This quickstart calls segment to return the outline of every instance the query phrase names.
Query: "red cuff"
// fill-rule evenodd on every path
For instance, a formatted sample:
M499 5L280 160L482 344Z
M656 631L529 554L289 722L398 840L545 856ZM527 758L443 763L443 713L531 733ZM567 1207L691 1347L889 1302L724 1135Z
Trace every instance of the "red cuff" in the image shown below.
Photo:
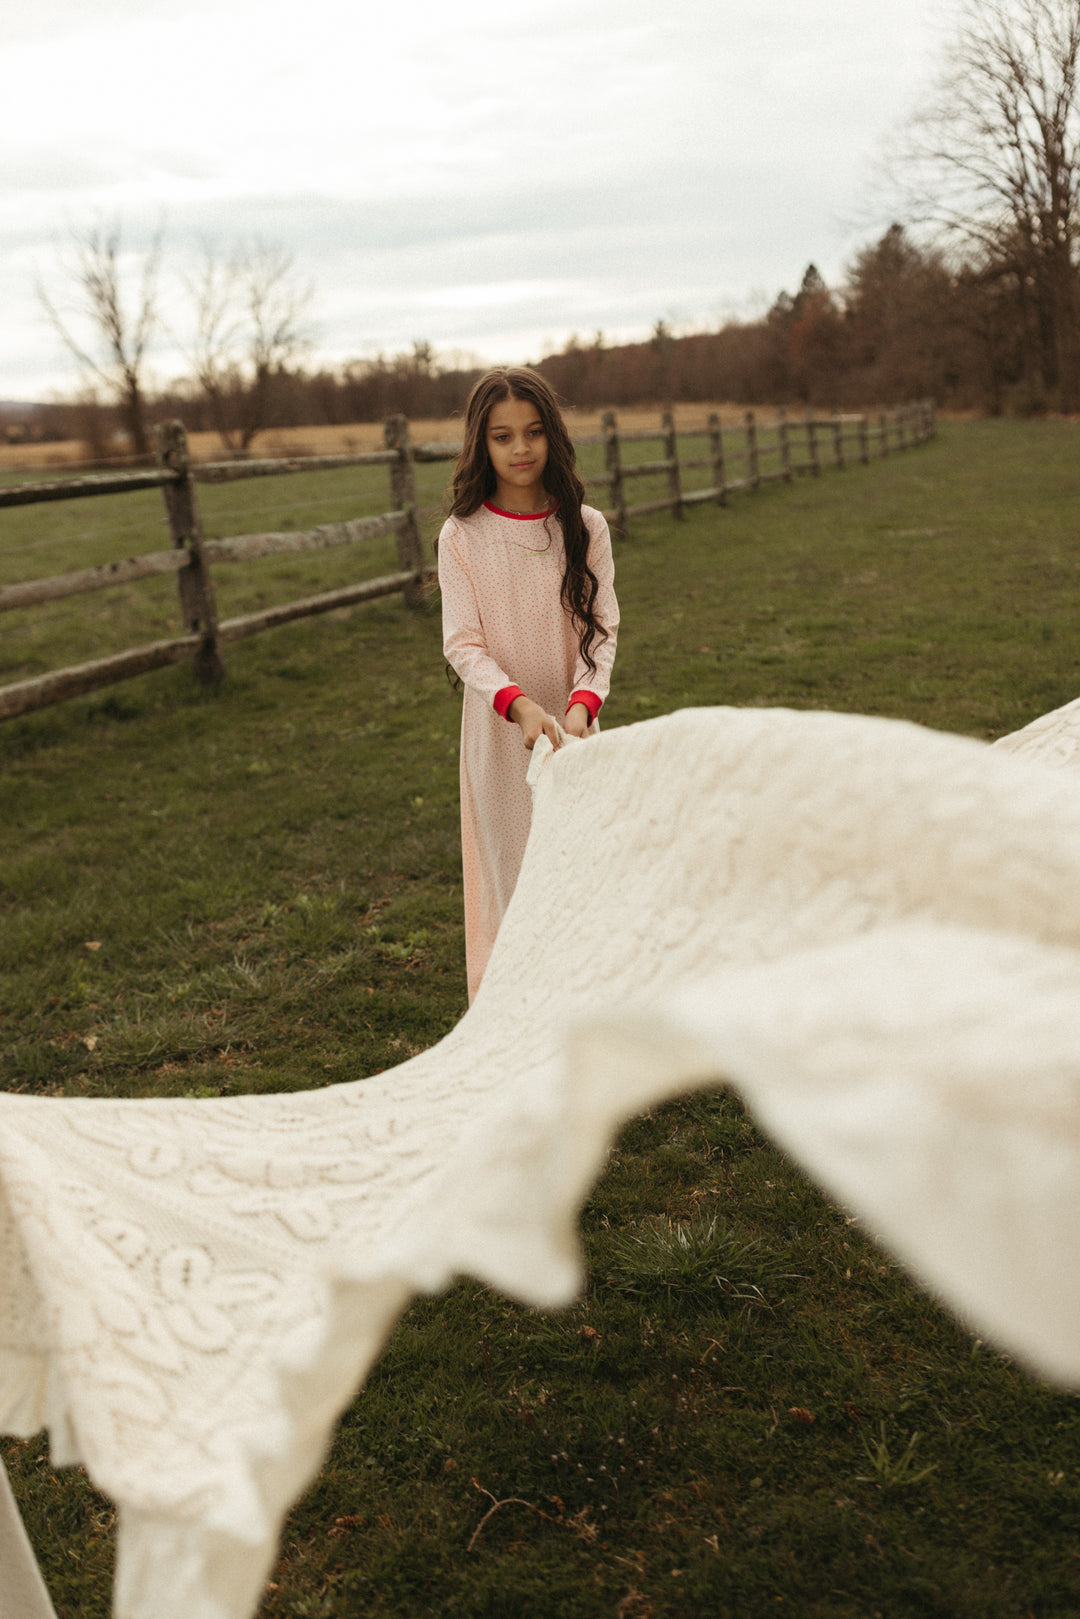
M496 693L493 702L494 709L502 718L510 720L508 709L517 697L524 695L520 687L514 683L503 688Z
M581 703L587 708L591 724L595 721L602 705L602 699L596 694L587 690L578 690L572 693L567 704L566 713L575 703Z

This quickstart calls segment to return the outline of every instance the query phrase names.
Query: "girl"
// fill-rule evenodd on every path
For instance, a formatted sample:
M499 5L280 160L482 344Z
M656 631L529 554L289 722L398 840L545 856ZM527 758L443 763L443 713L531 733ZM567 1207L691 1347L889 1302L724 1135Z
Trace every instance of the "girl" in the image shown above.
M584 488L575 470L575 452L554 395L543 377L526 367L491 370L477 382L466 405L464 440L452 483L451 514L439 535L438 554L446 661L465 684L460 765L467 974L470 1003L475 996L520 867L532 817L526 754L542 734L557 745L556 715L569 736L595 735L599 710L608 692L619 621L608 527L602 513L582 504Z

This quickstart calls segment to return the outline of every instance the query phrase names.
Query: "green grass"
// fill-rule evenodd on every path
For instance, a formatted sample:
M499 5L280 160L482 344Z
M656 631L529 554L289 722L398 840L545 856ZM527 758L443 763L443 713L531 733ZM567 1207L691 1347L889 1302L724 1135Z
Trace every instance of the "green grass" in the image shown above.
M591 1279L579 1303L559 1316L527 1311L469 1281L410 1309L364 1393L347 1414L323 1473L290 1517L263 1614L288 1619L333 1615L809 1616L813 1619L1064 1619L1080 1610L1080 1413L1074 1398L1046 1389L957 1327L760 1136L731 1097L696 1096L631 1123L583 1216ZM457 702L443 676L437 603L412 613L396 599L291 626L228 649L229 682L209 697L176 668L0 726L0 1086L55 1095L198 1095L296 1088L362 1077L438 1040L465 1009L457 812ZM936 443L886 461L733 498L729 508L639 521L616 555L624 623L607 725L696 703L783 704L895 715L986 738L1018 726L1080 690L1080 547L1075 518L1080 425L994 422L946 425ZM62 1617L96 1619L108 1610L112 1514L79 1473L54 1474L40 1442L2 1446ZM0 537L2 578L31 577L163 543L153 495L5 512ZM150 638L175 609L169 581L96 596L3 625L2 679ZM298 525L385 506L385 488L331 474L202 492L209 534ZM337 553L217 572L223 611L328 585L383 562ZM433 499L447 469L424 469Z

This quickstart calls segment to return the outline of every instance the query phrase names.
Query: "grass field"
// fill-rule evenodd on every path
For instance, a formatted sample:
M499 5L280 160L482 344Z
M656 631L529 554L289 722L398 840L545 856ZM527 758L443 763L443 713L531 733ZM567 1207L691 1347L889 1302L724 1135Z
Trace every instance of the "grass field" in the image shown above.
M382 423L363 423L268 429L259 434L251 450L256 456L353 453L384 448ZM74 439L43 444L0 445L0 467L4 472L32 467L65 472L81 462L86 446ZM729 402L676 404L674 414L679 431L702 424L710 412L716 411L726 426L743 422L746 406ZM414 442L461 440L462 416L411 419L410 428ZM656 429L662 412L655 406L621 407L616 416L623 431ZM197 461L221 460L226 453L216 432L191 433L190 450ZM569 410L565 414L574 437L601 431L603 410ZM756 412L762 419L776 415L774 407L762 406Z
M590 1279L581 1301L560 1316L527 1312L471 1282L411 1307L365 1391L346 1415L324 1472L290 1517L261 1613L268 1619L386 1616L809 1616L813 1619L1064 1619L1080 1611L1080 1413L1075 1398L1043 1387L946 1318L754 1129L731 1096L674 1103L626 1129L583 1215ZM175 668L0 726L0 1086L51 1095L208 1095L300 1088L363 1077L435 1042L465 1010L457 809L458 700L444 680L437 599L411 613L394 599L285 628L228 649L229 682L211 697ZM1075 696L1080 686L1080 424L965 422L911 453L671 518L643 519L615 550L624 626L606 725L620 725L690 704L788 705L893 715L989 739ZM2 1449L62 1619L99 1619L108 1612L112 1513L79 1472L55 1474L41 1442L3 1441ZM177 627L171 579L3 618L0 682L141 641ZM160 500L152 494L3 513L0 581L55 572L162 544ZM384 480L336 472L203 491L208 534L297 525L386 507ZM222 615L384 568L375 547L218 570ZM421 498L436 499L447 469L432 467Z

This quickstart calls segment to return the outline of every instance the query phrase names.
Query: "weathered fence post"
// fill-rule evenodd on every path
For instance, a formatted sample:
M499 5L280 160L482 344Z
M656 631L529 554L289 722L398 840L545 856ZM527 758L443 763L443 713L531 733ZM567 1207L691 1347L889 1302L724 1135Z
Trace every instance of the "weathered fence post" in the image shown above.
M397 451L397 458L390 466L391 501L394 510L403 512L404 516L396 531L398 556L401 570L414 572L416 577L406 585L403 594L405 605L416 608L424 603L425 594L421 572L423 565L422 540L416 514L415 468L408 422L404 415L397 414L384 421L384 439L387 449Z
M202 684L216 684L224 678L225 668L221 655L213 587L205 552L195 485L191 473L187 434L181 421L175 420L158 424L155 430L155 451L158 464L178 475L177 480L161 485L169 528L174 545L187 551L188 561L177 571L180 607L186 630L201 633L202 638L193 656L192 664L195 675Z
M747 410L745 416L746 445L747 477L751 488L756 491L760 486L759 460L755 417L753 410Z
M899 406L896 414L897 422L898 449L904 450L908 447L907 436L907 415L904 406Z
M784 481L788 483L792 481L792 470L787 415L785 409L779 408L777 427L781 469Z
M834 458L834 463L837 468L843 469L845 465L843 443L843 427L839 412L834 412L832 423Z
M889 454L888 433L888 421L887 412L881 411L879 415L880 447L880 454L883 458Z
M625 489L621 465L621 455L616 416L615 411L609 410L604 413L602 421L605 443L605 467L610 475L611 507L616 515L616 529L625 538L627 527Z
M864 411L858 418L859 461L864 465L868 464L870 459L869 448L868 417Z
M820 460L817 439L817 425L811 409L806 412L805 422L807 438L807 447L811 471L815 477L820 475Z
M673 516L681 521L685 515L682 497L681 478L678 456L678 444L673 412L667 409L662 416L664 455L665 459L672 463L668 469L667 476L669 493L672 503Z
M708 428L712 457L714 484L717 492L716 496L718 505L726 505L726 480L723 438L719 415L713 411L708 418Z

